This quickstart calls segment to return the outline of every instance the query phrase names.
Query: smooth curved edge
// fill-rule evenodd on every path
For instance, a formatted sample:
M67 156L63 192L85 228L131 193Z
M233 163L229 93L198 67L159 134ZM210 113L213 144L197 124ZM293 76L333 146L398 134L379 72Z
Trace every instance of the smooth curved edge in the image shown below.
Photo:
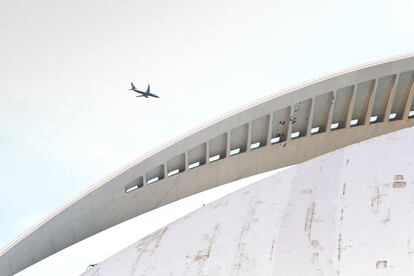
M2 255L41 226L48 222L51 219L59 214L68 207L73 205L88 194L90 194L112 179L127 171L143 161L170 147L178 142L190 137L194 134L228 118L241 112L252 108L270 100L274 99L298 90L305 87L336 77L338 77L347 73L356 71L390 62L394 62L408 58L413 57L413 54L409 54L388 59L355 67L350 69L344 70L334 74L330 74L312 81L305 82L299 85L278 92L237 109L210 121L185 133L175 138L135 160L106 177L59 208L54 212L49 215L39 223L30 228L15 240L0 251L0 256Z
M0 252L0 256L11 247L31 232L50 219L58 214L67 207L75 203L86 195L92 192L116 176L123 173L144 160L157 153L173 145L177 142L191 136L193 134L214 124L240 112L248 109L267 101L300 89L323 81L335 77L351 72L386 63L400 60L414 56L414 53L409 53L400 55L372 62L366 63L349 68L340 70L334 73L325 75L290 87L274 93L235 109L228 112L204 123L180 135L149 151L136 159L114 171L114 172L105 177L62 205L35 225L31 227L10 243L3 248Z

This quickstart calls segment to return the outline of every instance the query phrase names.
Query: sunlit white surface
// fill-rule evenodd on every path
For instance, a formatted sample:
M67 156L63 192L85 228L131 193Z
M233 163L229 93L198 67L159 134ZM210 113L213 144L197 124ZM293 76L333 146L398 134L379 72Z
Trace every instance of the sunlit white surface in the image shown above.
M414 127L372 139L329 153L268 177L209 204L164 227L156 232L142 239L87 271L83 276L136 275L360 275L412 275L414 267L412 257L414 250L413 216L414 210L414 148L412 144L414 137Z
M406 35L412 32L412 13L414 2L409 0L367 2L355 1L340 2L324 1L257 1L254 6L248 1L177 1L171 4L164 1L136 1L112 2L102 1L34 2L5 0L0 3L0 31L2 38L0 45L0 222L0 246L5 245L60 205L117 168L167 140L213 117L282 88L343 68L370 61L411 51L414 46L414 36ZM126 90L131 80L136 80L136 86L146 86L147 81L162 95L159 102L136 101ZM176 123L169 125L161 125L166 116ZM154 131L142 132L155 124L163 126ZM183 99L192 104L183 109L181 103ZM60 268L71 270L61 263Z
M181 200L157 209L125 222L96 235L70 247L24 270L16 275L20 276L43 275L53 275L68 276L77 275L85 271L88 265L96 263L120 250L134 242L139 238L142 238L177 219L201 207L206 204L223 196L273 174L274 171L269 172L247 178L218 187ZM276 171L282 171L287 168L283 168Z

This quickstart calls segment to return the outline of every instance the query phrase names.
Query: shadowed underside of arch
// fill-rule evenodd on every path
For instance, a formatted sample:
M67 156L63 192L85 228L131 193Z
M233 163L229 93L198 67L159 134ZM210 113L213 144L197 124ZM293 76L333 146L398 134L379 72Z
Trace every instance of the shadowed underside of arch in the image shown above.
M232 181L263 172L298 163L357 142L414 125L414 55L409 55L365 66L320 79L276 94L237 110L204 126L198 128L146 155L103 180L46 218L0 252L0 275L11 275L71 245L119 223L164 205L194 194Z

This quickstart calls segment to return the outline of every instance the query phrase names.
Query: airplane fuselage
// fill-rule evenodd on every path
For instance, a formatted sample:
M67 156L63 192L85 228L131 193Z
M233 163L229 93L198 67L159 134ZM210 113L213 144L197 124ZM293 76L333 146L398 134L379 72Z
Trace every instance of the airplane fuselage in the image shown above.
M134 84L131 81L131 89L128 90L131 90L141 95L135 96L137 97L143 97L147 98L152 97L159 98L159 96L155 94L151 93L150 92L150 86L148 83L148 87L146 92L141 91L135 88Z
M144 97L146 98L151 97L159 98L159 96L155 94L147 92L140 91L136 89L131 89L134 91L140 94ZM137 97L139 97L138 95Z

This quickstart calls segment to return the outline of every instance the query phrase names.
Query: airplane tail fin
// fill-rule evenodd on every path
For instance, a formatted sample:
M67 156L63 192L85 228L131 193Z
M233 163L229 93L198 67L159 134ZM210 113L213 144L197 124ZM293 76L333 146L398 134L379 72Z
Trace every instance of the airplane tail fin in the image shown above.
M131 81L131 89L128 90L135 90L136 89L133 83Z

